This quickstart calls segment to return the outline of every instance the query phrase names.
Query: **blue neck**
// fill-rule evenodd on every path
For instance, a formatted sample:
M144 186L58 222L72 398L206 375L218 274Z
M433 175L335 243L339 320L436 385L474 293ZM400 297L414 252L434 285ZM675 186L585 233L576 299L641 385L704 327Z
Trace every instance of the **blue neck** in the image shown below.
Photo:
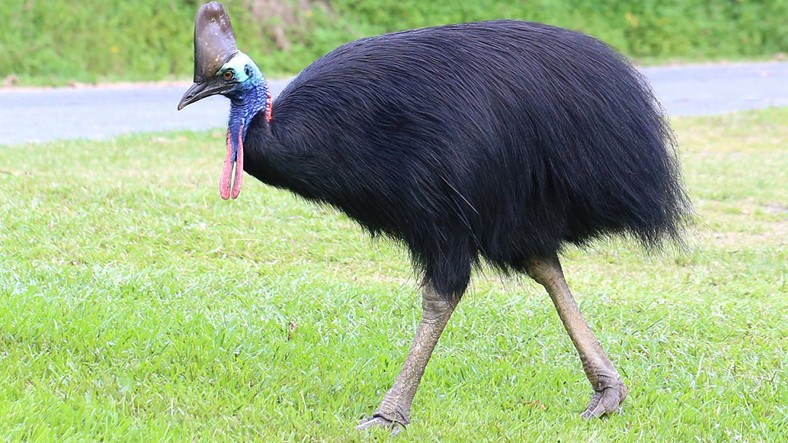
M248 129L249 123L256 114L266 109L268 93L266 83L263 79L259 81L245 86L243 89L228 96L231 101L230 115L228 126L233 144L237 143L240 129L243 127L243 138L245 138Z

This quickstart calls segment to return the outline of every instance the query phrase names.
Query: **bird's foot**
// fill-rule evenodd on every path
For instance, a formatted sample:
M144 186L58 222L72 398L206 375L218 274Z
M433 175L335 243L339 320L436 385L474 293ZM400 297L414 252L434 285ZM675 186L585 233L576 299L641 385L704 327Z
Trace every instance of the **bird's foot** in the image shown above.
M378 412L377 412L371 416L365 419L356 427L356 430L365 430L378 427L387 428L391 429L391 436L397 435L400 431L404 430L407 423L403 423L399 421L390 419L385 417Z
M627 395L627 389L625 384L619 379L609 385L595 390L587 407L581 415L582 418L589 419L598 417L615 412L623 402Z

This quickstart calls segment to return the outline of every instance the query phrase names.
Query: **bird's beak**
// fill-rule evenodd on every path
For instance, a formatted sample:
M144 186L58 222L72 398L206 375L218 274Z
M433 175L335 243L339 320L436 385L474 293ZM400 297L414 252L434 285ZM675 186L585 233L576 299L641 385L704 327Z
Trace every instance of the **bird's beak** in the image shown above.
M193 83L185 93L180 101L177 109L180 110L188 105L210 96L227 92L232 88L233 84L217 79L213 79L205 81Z

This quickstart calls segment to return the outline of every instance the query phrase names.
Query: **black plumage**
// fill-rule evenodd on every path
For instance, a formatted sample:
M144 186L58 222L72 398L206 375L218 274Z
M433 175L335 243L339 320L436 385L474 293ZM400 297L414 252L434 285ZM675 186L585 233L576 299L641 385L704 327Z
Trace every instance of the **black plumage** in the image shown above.
M302 71L274 102L270 126L259 120L251 125L246 140L246 171L264 182L292 190L302 196L336 206L373 233L383 233L403 241L426 276L441 294L461 295L468 284L472 267L483 257L500 270L522 270L526 258L558 252L565 243L581 243L603 234L628 233L653 246L663 237L676 237L686 204L679 182L670 130L643 78L616 52L592 37L555 27L516 21L495 21L402 32L359 40L334 50Z

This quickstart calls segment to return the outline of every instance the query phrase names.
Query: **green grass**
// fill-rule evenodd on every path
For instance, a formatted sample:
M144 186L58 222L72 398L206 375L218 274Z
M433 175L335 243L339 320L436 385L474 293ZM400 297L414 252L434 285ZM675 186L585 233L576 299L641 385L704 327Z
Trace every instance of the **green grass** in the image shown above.
M0 148L0 385L0 436L9 441L388 441L385 430L358 434L353 428L357 421L374 410L398 371L420 316L420 301L404 250L389 241L371 241L355 224L333 210L315 206L247 178L240 200L227 204L217 196L223 148L222 130L206 134L180 133L124 137L105 142L77 141ZM674 124L682 143L682 161L699 219L689 235L689 252L648 255L628 241L605 241L567 252L564 263L569 281L588 320L631 389L623 412L604 420L584 421L578 417L591 393L574 350L543 290L527 279L502 279L491 273L477 276L439 343L414 403L412 424L397 441L784 441L788 433L786 243L788 236L788 112L787 108L712 117L677 119Z
M411 28L470 21L510 18L541 22L581 31L603 40L639 62L734 60L771 58L788 52L788 28L784 24L788 11L788 2L769 0L710 1L706 0L620 0L616 1L550 0L528 1L468 0L225 0L240 48L248 53L269 77L290 76L335 47L361 37ZM4 0L0 3L0 16L5 17L0 35L0 81L25 85L64 85L74 82L161 80L192 77L193 28L195 11L202 1L192 0L60 0L56 1Z

